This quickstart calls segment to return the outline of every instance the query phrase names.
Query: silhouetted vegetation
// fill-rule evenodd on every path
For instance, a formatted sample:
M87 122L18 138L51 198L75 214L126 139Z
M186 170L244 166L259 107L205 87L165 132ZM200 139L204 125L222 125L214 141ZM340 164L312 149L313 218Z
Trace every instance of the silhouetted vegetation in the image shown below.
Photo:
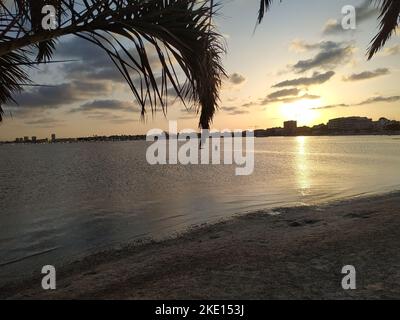
M105 51L125 79L142 109L143 116L148 105L154 113L159 106L165 113L171 91L185 103L190 103L200 113L200 126L204 128L208 127L217 107L221 79L225 73L221 63L221 56L224 51L220 35L215 31L212 20L216 7L213 1L181 0L114 0L94 1L72 0L0 0L0 105L14 100L13 95L32 83L26 68L51 61L57 46L57 39L67 35L74 35L93 43ZM57 9L58 27L53 30L44 30L41 25L43 16L41 12L43 5L54 5ZM155 52L161 67L161 75L153 70L154 66L149 62L149 47ZM181 81L182 75L177 74L177 65L186 79Z
M37 64L51 62L57 47L57 39L69 35L74 35L97 45L107 54L125 79L141 108L142 116L146 114L148 106L153 114L159 107L165 114L171 90L186 105L193 106L200 114L199 126L208 129L218 106L219 94L222 78L226 75L220 59L224 51L222 38L213 25L212 19L216 10L216 3L212 0L199 1L195 0L106 0L102 1L66 0L0 0L0 121L3 113L1 105L13 101L15 93L22 91L26 86L33 85L27 70ZM380 29L378 34L374 37L368 50L368 58L371 59L386 43L395 32L399 24L400 0L371 0L371 5L380 6ZM43 6L52 4L57 10L58 27L53 30L45 30L41 27L42 17L41 10ZM155 50L161 66L161 76L155 74L153 65L149 61L149 46ZM258 18L260 24L274 0L261 0ZM176 65L182 71L185 81L177 74Z

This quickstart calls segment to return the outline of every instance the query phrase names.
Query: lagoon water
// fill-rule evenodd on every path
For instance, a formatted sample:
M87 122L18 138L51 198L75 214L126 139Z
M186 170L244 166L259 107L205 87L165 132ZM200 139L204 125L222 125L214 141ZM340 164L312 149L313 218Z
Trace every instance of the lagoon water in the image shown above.
M147 164L145 155L147 143L143 141L127 142L61 144L47 145L0 145L0 284L33 273L40 274L41 266L49 264L57 266L94 252L149 237L162 238L184 230L193 225L212 222L254 210L300 205L312 205L342 199L377 194L400 189L400 138L387 136L360 136L356 137L302 137L256 139L255 150L255 170L252 176L235 176L235 166L215 165L184 166L180 165L154 166Z

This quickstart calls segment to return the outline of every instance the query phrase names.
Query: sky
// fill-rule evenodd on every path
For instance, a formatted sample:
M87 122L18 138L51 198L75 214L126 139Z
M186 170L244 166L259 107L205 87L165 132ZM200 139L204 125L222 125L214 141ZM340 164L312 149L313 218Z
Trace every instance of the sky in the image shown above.
M227 51L223 59L228 78L224 80L221 92L220 108L213 121L212 128L217 130L230 129L259 129L281 126L284 121L297 119L299 126L324 123L333 118L349 116L365 116L376 120L382 117L400 120L400 92L398 82L400 78L400 31L389 41L384 49L369 62L366 58L366 51L371 40L377 32L377 10L365 6L365 0L292 0L276 1L262 24L255 28L259 0L222 0L218 16L215 21L217 28L224 37ZM48 87L36 87L28 89L16 97L19 106L5 106L6 116L0 126L0 140L13 140L17 137L30 136L45 138L54 133L59 137L69 137L123 134L144 134L152 128L168 129L168 120L177 120L179 129L198 129L198 119L194 113L186 110L180 102L169 106L166 116L160 109L153 117L150 113L145 120L141 120L138 106L128 86L105 54L100 50L78 38L67 37L58 43L56 58L76 60L74 62L43 66L32 73L32 78L38 83L52 85ZM345 30L340 27L342 18L342 6L351 5L357 7L357 24L355 30Z

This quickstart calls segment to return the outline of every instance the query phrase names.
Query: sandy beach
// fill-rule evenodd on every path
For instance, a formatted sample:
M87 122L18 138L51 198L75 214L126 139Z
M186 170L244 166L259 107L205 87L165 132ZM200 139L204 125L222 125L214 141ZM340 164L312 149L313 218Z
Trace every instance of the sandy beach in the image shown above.
M213 225L196 228L174 239L131 246L97 254L71 264L57 271L57 290L49 292L41 290L40 279L32 279L0 289L0 298L13 299L298 299L361 299L400 298L400 253L398 247L400 243L400 193L396 192L384 195L360 198L312 207L281 208L274 211L260 211L244 215ZM341 288L342 268L346 265L354 265L357 271L357 290L345 291Z

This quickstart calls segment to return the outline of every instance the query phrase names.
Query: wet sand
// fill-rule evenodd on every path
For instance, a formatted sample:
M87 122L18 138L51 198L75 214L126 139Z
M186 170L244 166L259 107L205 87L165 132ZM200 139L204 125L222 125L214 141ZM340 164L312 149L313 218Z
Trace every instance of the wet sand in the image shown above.
M196 228L174 239L131 246L94 255L57 270L57 290L49 292L41 289L41 279L32 279L0 289L0 298L19 299L363 299L400 298L400 192L339 202L323 206L287 208L255 212L213 225ZM345 264L355 266L357 273L357 290L347 292L341 288L342 268Z

